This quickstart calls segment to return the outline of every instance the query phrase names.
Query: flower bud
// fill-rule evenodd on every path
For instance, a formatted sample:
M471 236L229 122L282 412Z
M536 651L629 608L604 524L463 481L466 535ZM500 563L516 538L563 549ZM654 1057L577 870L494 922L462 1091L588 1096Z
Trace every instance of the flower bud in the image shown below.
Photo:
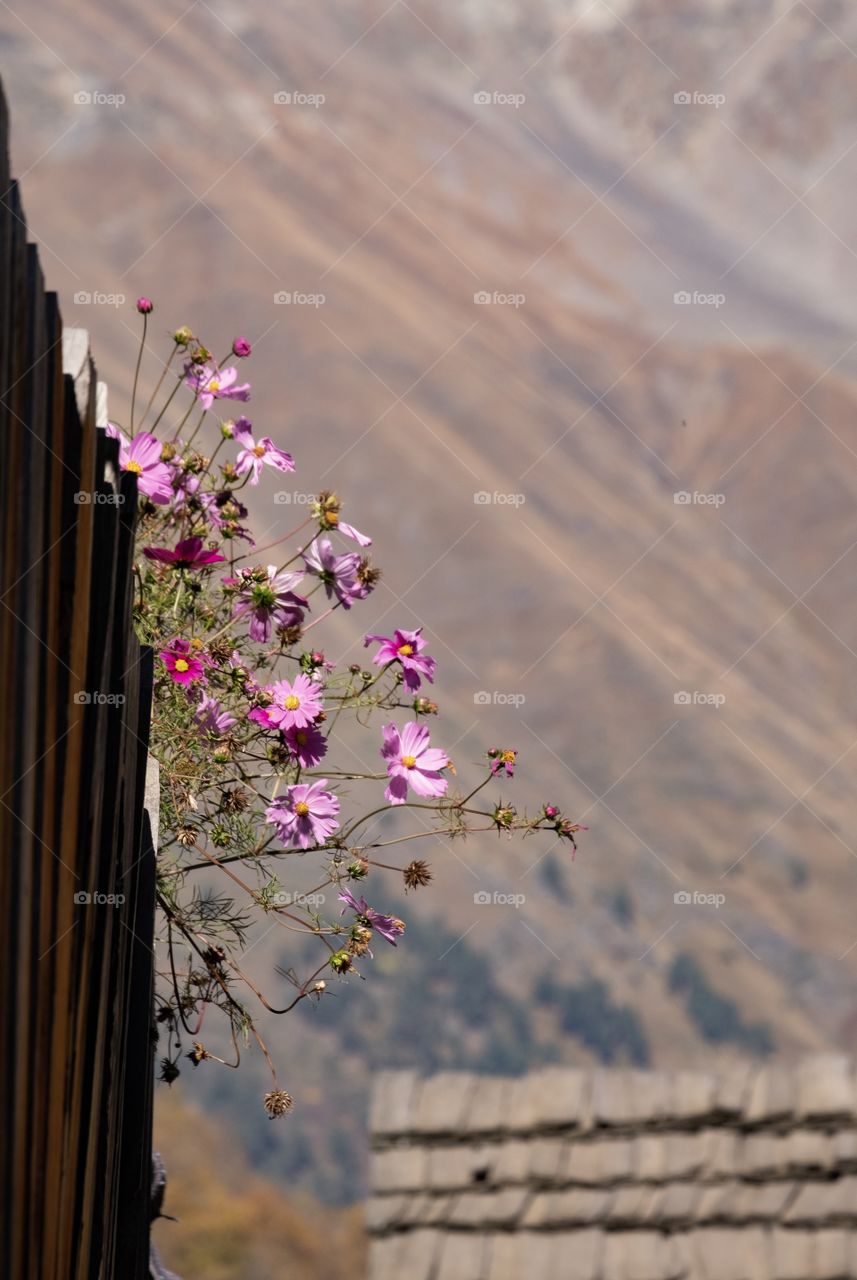
M232 345L232 352L238 358L243 358L248 357L251 353L252 347L249 341L242 337L236 337Z
M193 339L193 334L189 326L185 325L177 329L173 334L173 340L177 346L183 348L188 346Z
M153 310L153 303L148 297L142 296L136 300L136 308L141 315L149 315Z

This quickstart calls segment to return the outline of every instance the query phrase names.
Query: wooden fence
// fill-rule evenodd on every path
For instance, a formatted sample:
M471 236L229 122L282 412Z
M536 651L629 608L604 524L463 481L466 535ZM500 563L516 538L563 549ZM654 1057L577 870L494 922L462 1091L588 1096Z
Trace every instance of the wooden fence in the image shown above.
M6 105L0 88L0 776L0 1276L8 1280L140 1280L147 1276L151 1162L154 857L150 816L144 808L153 655L138 646L130 622L136 489L134 477L118 472L117 444L98 429L106 409L82 331L63 332L56 296L45 290L36 249L29 245L18 190L8 174Z

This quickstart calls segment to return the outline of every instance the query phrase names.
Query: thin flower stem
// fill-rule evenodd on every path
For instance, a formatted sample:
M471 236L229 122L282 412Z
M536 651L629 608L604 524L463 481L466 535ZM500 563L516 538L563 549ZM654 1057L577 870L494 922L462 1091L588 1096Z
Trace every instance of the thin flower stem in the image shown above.
M135 404L140 371L143 352L145 348L148 320L148 316L145 312L143 315L143 330L140 345L138 351L132 390L129 430L132 437L134 433Z
M161 388L174 358L178 348L174 345L167 362L163 366L162 371L157 383L150 396L145 409L141 418L141 425L145 422L153 403Z

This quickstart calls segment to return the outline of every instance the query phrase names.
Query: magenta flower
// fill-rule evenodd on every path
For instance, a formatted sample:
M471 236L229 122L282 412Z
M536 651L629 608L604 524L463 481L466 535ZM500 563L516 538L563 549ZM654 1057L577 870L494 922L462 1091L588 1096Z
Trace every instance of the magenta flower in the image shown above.
M504 770L507 777L513 777L517 761L517 750L492 748L487 753L491 764L490 768L491 776L495 776Z
M148 297L142 296L136 300L136 308L140 314L147 315L153 311L153 302Z
M358 923L375 931L393 946L397 945L396 940L405 932L405 925L401 920L393 916L380 913L371 908L363 897L355 898L351 891L345 888L337 897L356 913Z
M167 668L172 682L187 686L193 681L205 682L205 672L206 660L200 652L194 649L188 640L176 637L159 655Z
M266 821L275 826L278 837L285 846L296 846L303 849L324 843L339 825L335 815L339 812L340 802L334 793L326 790L327 779L319 779L309 784L296 784L289 787L285 795L275 798L266 810Z
M300 728L292 727L285 730L283 737L287 746L302 768L308 768L316 766L327 752L327 740L315 725L310 724Z
M203 732L216 737L222 736L237 723L237 718L229 712L222 710L217 700L204 693L194 716L195 721Z
M246 358L251 354L252 348L251 343L246 339L242 337L236 337L232 345L232 352L238 358Z
M156 437L146 432L138 432L130 442L115 424L108 424L105 434L120 441L119 464L121 469L136 475L138 490L156 504L167 504L173 499L172 471L161 459L162 446Z
M273 696L273 704L266 708L269 722L284 731L293 728L304 728L312 724L323 709L319 686L303 674L298 674L293 681L282 680L266 688L266 692Z
M252 434L252 423L242 416L235 422L232 435L241 446L235 465L235 471L239 476L251 472L250 485L258 485L262 465L270 466L281 472L289 472L295 469L294 461L291 455L274 446L273 441L268 437L261 438L257 443Z
M405 686L412 692L416 692L421 686L423 675L429 682L433 681L436 665L435 660L429 656L420 656L426 644L421 634L422 628L412 631L395 630L393 637L379 635L367 635L364 639L364 647L373 642L379 642L381 647L373 659L374 664L381 665L398 661L403 669Z
M321 579L329 599L335 595L344 608L349 609L354 600L365 598L367 591L357 576L361 560L359 554L354 552L336 555L329 539L324 538L320 539L316 538L303 555L307 570Z
M383 728L384 739L380 754L386 761L390 781L385 793L385 797L390 805L405 804L409 785L419 796L436 797L446 794L448 781L440 772L451 763L445 752L429 746L430 737L428 728L412 721L406 724L401 734L392 723Z
M372 538L362 533L351 525L343 522L338 522L337 527L340 533L356 541L363 547L372 545Z
M257 581L249 573L244 575L244 583L233 610L233 618L249 616L249 637L258 643L266 643L270 638L273 625L282 626L300 625L303 620L303 610L309 607L306 598L295 593L292 589L302 581L303 574L292 572L277 572L277 566L269 565L267 569L267 581Z
M185 383L195 394L199 402L206 410L210 409L215 399L226 399L247 402L250 398L250 383L235 386L238 375L234 365L222 370L208 365L197 366L189 361L185 366Z
M225 561L226 557L216 551L204 549L202 538L193 537L178 542L174 550L162 548L144 547L143 554L149 559L164 563L171 564L174 568L198 571L216 563Z

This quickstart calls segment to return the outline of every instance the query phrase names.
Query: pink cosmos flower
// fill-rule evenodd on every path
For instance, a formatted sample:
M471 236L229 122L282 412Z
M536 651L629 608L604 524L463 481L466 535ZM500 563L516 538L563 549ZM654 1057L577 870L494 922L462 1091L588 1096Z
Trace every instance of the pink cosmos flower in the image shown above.
M327 779L319 779L309 784L296 784L289 787L285 795L275 798L266 810L266 821L275 826L278 837L285 846L296 846L303 849L324 843L339 826L336 816L340 808L339 798L333 793L326 790Z
M130 442L118 427L109 422L105 433L112 438L118 439L120 444L119 463L121 469L136 475L138 490L156 504L167 504L173 499L172 471L161 459L162 446L156 437L146 432L138 432Z
M203 732L216 737L222 736L237 723L236 717L227 711L222 710L217 700L204 693L194 716L195 721Z
M237 440L241 446L235 465L235 474L242 475L251 472L250 485L258 485L262 466L267 465L281 472L289 472L295 470L295 464L291 455L274 446L273 441L268 437L263 437L257 442L253 439L251 422L243 416L238 418L233 427L233 438Z
M206 659L199 651L195 650L188 640L181 638L176 638L158 655L164 663L174 683L187 686L193 681L205 682L205 673Z
M492 777L504 770L507 777L513 777L517 761L517 750L492 748L487 753L491 763L490 770Z
M363 547L372 545L372 538L362 533L351 525L343 522L338 522L337 527L340 533L356 541Z
M318 685L303 674L298 674L293 681L282 680L266 688L266 692L272 695L274 700L272 704L266 708L269 722L284 731L293 728L300 729L311 725L322 710L321 690Z
M354 552L336 555L329 539L317 537L303 555L307 570L320 578L324 584L326 593L329 599L335 595L344 608L349 609L354 600L364 598L367 592L357 575L361 560L359 554Z
M216 551L204 549L201 537L193 537L178 542L173 550L163 548L145 547L142 553L149 559L164 563L171 564L174 568L198 571L216 563L225 561L226 557Z
M283 735L284 741L294 757L303 768L311 768L318 764L327 752L327 740L315 725L308 725L300 728L294 727L286 729Z
M446 793L449 781L440 773L450 762L445 752L429 746L430 737L428 728L412 720L406 724L401 734L392 723L383 728L384 739L380 754L385 759L390 780L384 795L390 805L405 804L409 786L420 796L440 796Z
M292 591L302 580L303 574L295 572L277 572L277 566L270 564L267 568L267 581L258 582L249 573L244 575L245 584L239 594L233 612L235 618L249 616L249 636L256 642L265 643L270 639L272 625L283 626L300 625L303 620L303 610L309 607L307 599Z
M422 675L432 683L436 667L436 661L428 655L421 656L421 652L425 647L426 643L421 634L422 628L412 631L396 630L391 638L380 635L367 635L364 639L364 647L373 642L379 643L381 647L373 659L374 664L384 665L390 662L399 661L403 669L405 686L413 693L420 688Z
M204 409L210 409L215 399L226 399L245 402L250 399L250 384L246 383L239 386L234 385L238 376L236 367L231 366L221 370L209 365L198 365L188 362L185 366L185 383L196 395L197 399Z
M397 945L396 940L405 932L405 925L401 920L393 916L380 913L371 908L363 897L355 898L353 894L349 889L345 888L337 897L354 911L357 917L357 922L375 931L393 946Z

